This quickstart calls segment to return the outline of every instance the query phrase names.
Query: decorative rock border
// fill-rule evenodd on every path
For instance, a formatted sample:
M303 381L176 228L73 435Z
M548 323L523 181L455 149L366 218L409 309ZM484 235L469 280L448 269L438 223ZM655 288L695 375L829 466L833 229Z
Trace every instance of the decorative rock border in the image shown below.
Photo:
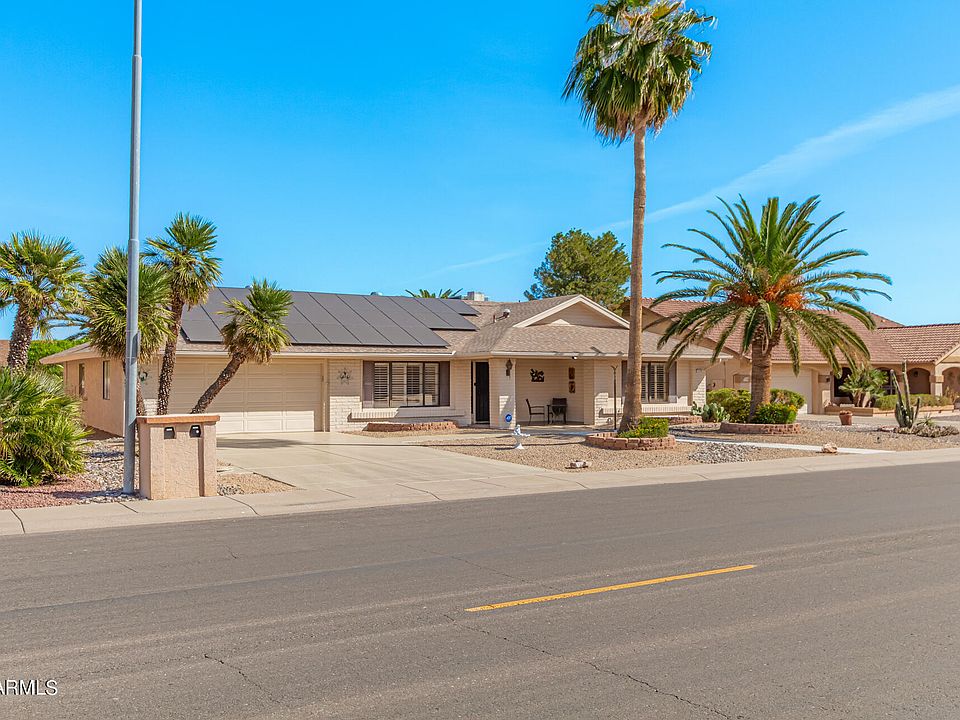
M789 435L798 434L802 431L802 427L799 423L785 424L763 424L722 422L720 428L719 433L761 435Z
M586 444L593 447L615 450L649 451L663 449L668 449L676 447L677 441L675 437L671 435L661 438L620 438L614 432L587 435Z
M433 422L412 422L408 423L390 422L372 422L368 423L364 430L370 432L426 432L449 431L457 431L459 428L456 423L449 421L437 421Z
M668 421L670 426L683 425L700 424L704 423L702 417L698 415L687 415L683 416L670 416L666 418Z

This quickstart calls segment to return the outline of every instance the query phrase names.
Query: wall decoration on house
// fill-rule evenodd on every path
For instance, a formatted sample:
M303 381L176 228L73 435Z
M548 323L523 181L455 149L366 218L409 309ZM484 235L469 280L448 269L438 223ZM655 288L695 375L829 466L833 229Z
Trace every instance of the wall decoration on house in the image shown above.
M576 383L574 380L570 380L568 384L569 393L571 394L575 394L576 390Z
M568 370L568 380L575 380L575 372L576 372L574 367L569 367Z
M545 373L543 370L531 369L530 373L531 377L531 382L536 383L541 383L545 382Z
M506 374L507 377L511 376L513 365L512 359L508 359L506 362L505 366Z
M352 377L352 372L347 368L342 368L339 372L339 377L341 384L347 384L351 381Z

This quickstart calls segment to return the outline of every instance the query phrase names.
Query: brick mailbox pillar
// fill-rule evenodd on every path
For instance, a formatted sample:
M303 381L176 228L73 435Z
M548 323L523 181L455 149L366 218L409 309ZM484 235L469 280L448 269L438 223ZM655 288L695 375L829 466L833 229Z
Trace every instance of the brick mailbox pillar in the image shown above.
M160 499L183 498L217 495L217 452L216 425L220 415L167 415L138 417L139 443L139 474L140 494L147 499Z

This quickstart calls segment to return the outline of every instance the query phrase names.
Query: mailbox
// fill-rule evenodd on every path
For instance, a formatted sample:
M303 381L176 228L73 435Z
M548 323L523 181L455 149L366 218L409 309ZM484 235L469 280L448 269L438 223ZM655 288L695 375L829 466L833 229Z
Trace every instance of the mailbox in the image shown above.
M150 499L182 498L217 495L217 446L216 425L219 415L162 416L138 417L139 454L139 486L141 496Z

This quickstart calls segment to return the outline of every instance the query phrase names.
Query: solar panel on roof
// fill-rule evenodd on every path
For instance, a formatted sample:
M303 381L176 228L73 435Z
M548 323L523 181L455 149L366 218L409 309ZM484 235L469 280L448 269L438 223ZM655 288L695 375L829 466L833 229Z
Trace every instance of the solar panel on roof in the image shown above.
M286 326L293 345L322 345L412 347L444 347L448 344L433 331L443 329L477 329L456 311L456 307L435 299L403 298L380 296L341 295L326 293L292 292L292 303ZM229 319L220 313L227 299L244 299L248 291L244 288L213 288L205 305L186 310L183 321L183 333L190 342L221 342L220 329Z
M476 316L480 314L478 310L462 300L458 298L444 298L439 300L459 314L469 316Z

